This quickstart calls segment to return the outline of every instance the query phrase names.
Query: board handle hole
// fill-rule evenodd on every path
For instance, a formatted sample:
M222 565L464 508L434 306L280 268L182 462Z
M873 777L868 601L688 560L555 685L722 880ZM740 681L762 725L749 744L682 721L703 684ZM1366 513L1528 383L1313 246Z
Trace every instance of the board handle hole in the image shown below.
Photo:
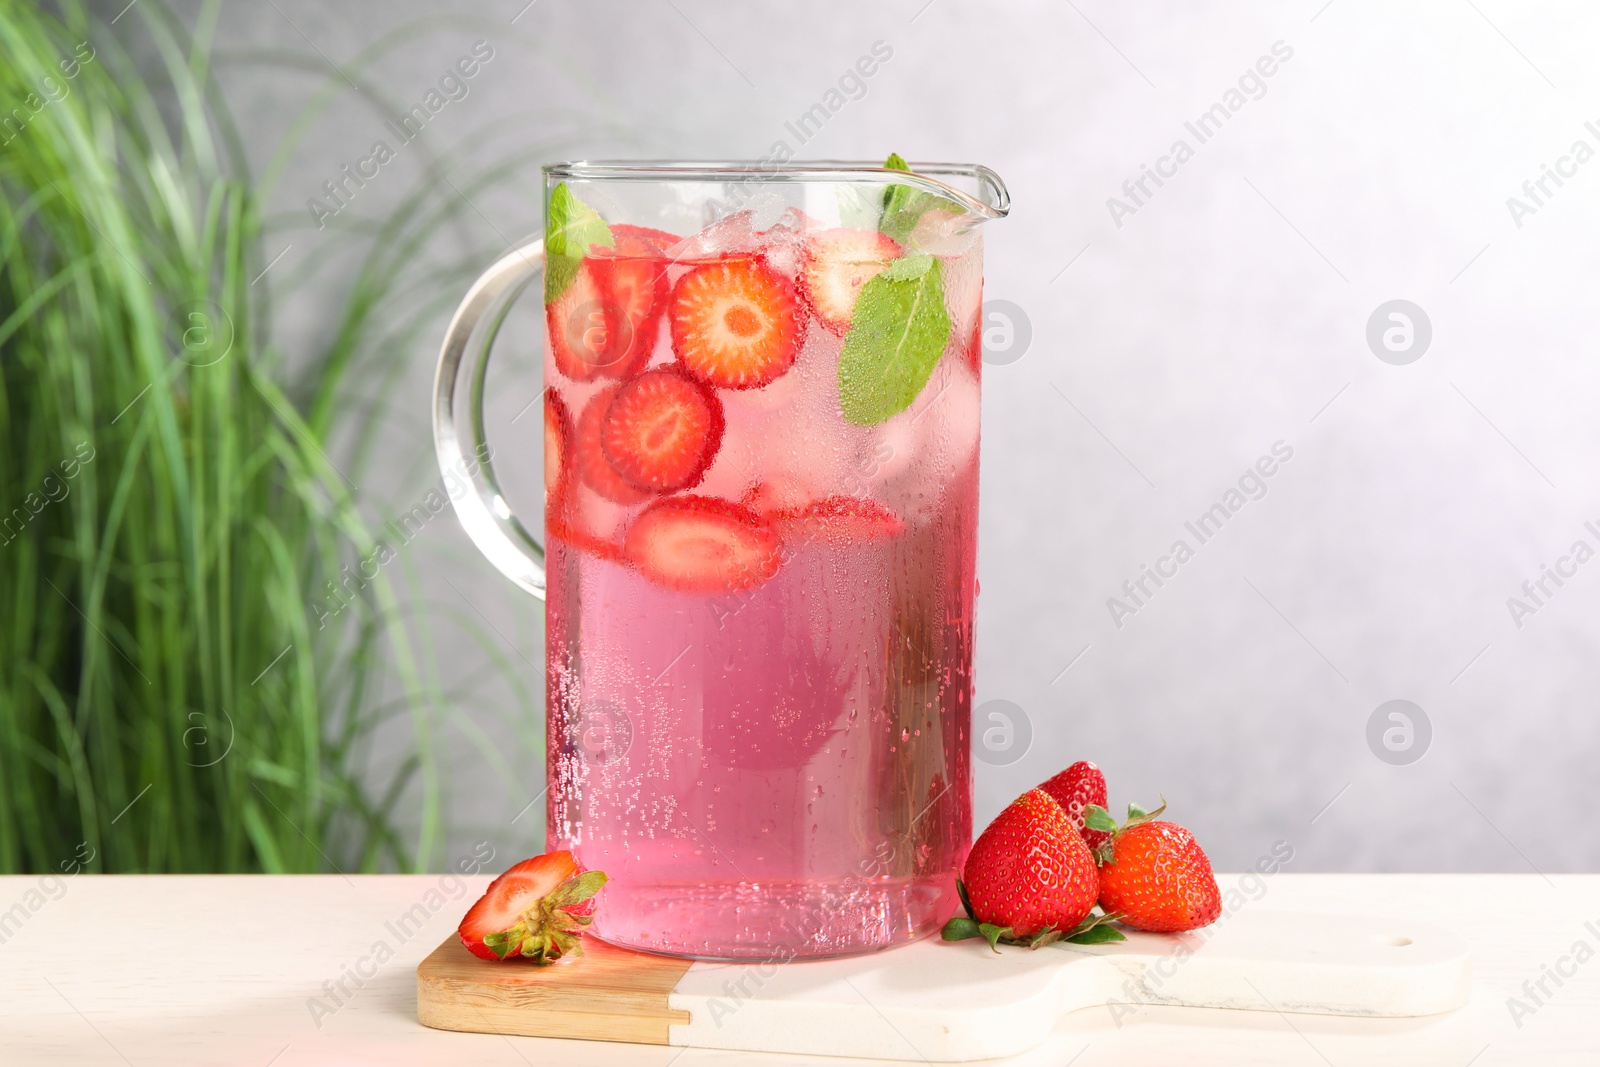
M1372 939L1375 943L1383 946L1398 947L1405 947L1413 944L1413 940L1407 936L1401 935L1375 935Z

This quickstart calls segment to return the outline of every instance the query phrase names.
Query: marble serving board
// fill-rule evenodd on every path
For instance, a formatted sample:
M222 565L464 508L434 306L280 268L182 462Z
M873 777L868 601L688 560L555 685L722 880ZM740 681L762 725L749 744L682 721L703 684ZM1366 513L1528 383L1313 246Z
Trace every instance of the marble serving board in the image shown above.
M1430 1016L1460 1007L1468 998L1470 954L1465 941L1448 931L1418 922L1357 916L1243 910L1194 935L1130 933L1123 943L1081 947L1058 944L1035 950L1005 947L997 954L979 940L947 944L935 938L885 952L845 959L808 962L696 962L629 951L587 937L584 956L541 968L522 960L496 964L473 957L452 936L418 967L418 1015L426 1026L449 1030L590 1039L734 1050L960 1063L1016 1055L1042 1044L1064 1014L1091 1008L1129 1014L1148 1004L1271 1012L1380 1017Z

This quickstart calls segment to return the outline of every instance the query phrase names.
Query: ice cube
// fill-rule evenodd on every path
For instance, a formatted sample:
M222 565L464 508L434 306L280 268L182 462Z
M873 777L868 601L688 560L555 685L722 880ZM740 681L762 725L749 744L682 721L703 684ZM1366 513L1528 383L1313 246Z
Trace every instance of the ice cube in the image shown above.
M972 462L978 444L981 409L979 383L958 345L949 347L926 385L910 407L874 428L870 444L873 472L870 481L875 490L886 499L905 508L904 518L917 523L934 518L945 488Z
M741 253L756 254L761 250L762 240L754 225L755 212L747 208L729 215L668 248L666 254L671 262L687 264L703 262Z
M745 420L729 419L717 454L701 482L690 490L692 493L717 497L734 502L741 502L756 484L760 452L751 442L751 427L744 424Z
M746 432L761 443L759 478L778 507L795 508L834 495L855 493L862 485L866 473L858 469L858 460L866 446L868 430L845 421L839 408L837 366L840 338L813 320L798 358L787 373L763 389L728 395L726 401L730 431L737 420Z
M629 508L605 499L585 485L576 486L568 511L572 525L580 533L598 541L620 546L623 531L630 514Z
M971 217L958 210L933 207L923 213L909 234L906 242L909 251L930 253L946 259L962 256L975 248L980 238L978 228Z
M773 269L786 276L793 278L799 271L805 241L808 233L820 228L818 221L799 209L791 205L763 235L763 250L769 264Z
M941 265L946 302L953 323L953 336L965 342L981 312L982 290L982 255L977 251L959 258L944 260Z
M789 206L768 229L769 237L785 233L795 234L802 237L808 232L824 228L821 222L797 207Z

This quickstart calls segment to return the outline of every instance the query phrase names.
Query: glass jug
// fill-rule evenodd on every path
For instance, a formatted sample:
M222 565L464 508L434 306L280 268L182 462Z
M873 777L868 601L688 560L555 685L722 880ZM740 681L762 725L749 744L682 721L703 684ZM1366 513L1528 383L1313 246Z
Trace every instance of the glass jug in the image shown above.
M584 866L609 874L590 932L615 945L701 959L794 959L859 954L934 932L956 907L955 881L971 840L970 720L976 544L982 275L980 222L1005 216L1009 197L998 177L980 165L902 164L565 163L544 167L547 234L513 249L476 280L448 328L436 381L435 438L442 469L472 474L474 492L454 497L460 519L478 546L508 578L547 603L547 848L569 847ZM481 406L489 351L507 312L541 273L546 332L544 406L545 536L535 538L511 511L496 481Z

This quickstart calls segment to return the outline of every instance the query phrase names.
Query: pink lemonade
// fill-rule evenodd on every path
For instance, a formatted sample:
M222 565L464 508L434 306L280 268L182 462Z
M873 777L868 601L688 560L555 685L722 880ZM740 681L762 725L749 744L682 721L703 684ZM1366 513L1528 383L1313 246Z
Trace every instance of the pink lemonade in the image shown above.
M899 242L863 228L828 227L792 209L762 230L742 211L691 237L613 224L610 247L592 247L549 304L546 408L549 842L609 876L591 931L612 944L688 957L782 959L847 955L897 945L933 932L957 907L955 881L970 841L970 716L978 477L980 250L976 233L922 226ZM900 343L929 345L923 370L896 365ZM931 292L942 310L916 305Z

